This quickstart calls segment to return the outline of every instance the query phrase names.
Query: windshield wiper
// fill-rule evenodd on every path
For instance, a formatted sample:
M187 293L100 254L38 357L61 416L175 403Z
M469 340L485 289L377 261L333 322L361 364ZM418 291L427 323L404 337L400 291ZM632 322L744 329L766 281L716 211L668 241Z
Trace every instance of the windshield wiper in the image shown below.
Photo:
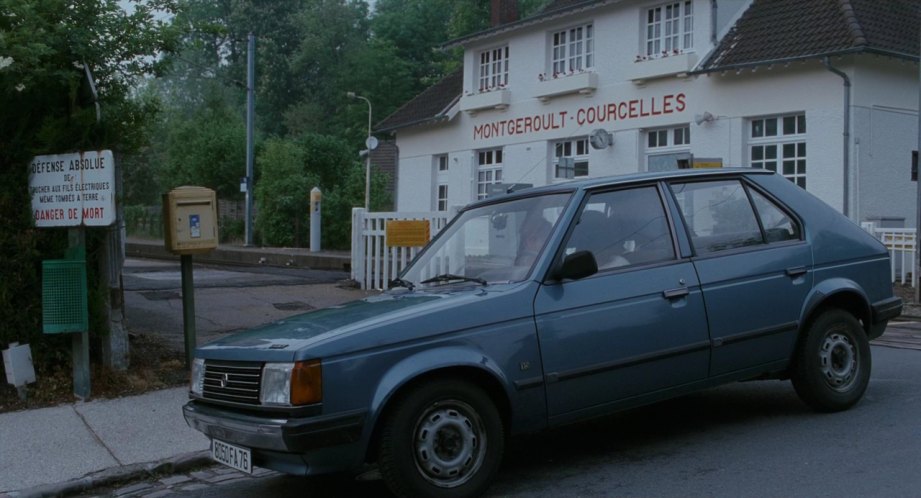
M408 288L411 292L414 288L414 284L410 281L405 280L401 278L397 278L390 280L389 287L394 287L398 286Z
M450 281L457 280L468 282L475 282L483 285L487 285L487 281L481 278L475 277L470 277L454 274L446 273L421 281L420 284L435 283L433 282L445 283Z

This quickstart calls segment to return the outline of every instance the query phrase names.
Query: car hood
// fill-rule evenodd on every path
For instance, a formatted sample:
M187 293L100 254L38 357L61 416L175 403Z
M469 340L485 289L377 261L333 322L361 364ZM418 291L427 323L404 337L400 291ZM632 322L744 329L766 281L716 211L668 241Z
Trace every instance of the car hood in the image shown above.
M429 290L406 291L402 289L344 304L297 315L223 338L198 348L196 356L208 359L251 361L294 361L342 354L386 345L517 318L531 315L533 298L537 284L533 282L484 286L474 285L448 285Z

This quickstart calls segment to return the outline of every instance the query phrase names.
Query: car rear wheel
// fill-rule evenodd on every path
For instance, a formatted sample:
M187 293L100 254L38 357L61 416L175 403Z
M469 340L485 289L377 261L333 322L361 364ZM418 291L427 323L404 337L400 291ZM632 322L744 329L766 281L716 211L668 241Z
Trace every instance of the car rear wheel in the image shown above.
M867 388L871 369L871 355L867 338L859 322L851 313L838 309L833 309L824 312L814 320L798 348L791 377L794 388L801 399L817 411L830 412L845 410L858 402Z
M385 419L380 439L379 465L382 476L393 493L399 496L424 496L457 497L477 496L485 491L498 469L504 449L504 429L498 411L492 401L481 389L465 382L445 379L419 385L396 401L396 405Z

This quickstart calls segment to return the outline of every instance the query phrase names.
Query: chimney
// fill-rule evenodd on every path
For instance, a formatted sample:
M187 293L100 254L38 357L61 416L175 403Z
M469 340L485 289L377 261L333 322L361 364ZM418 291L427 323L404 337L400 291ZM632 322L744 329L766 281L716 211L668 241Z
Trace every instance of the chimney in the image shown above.
M518 18L518 11L517 0L491 0L490 4L491 10L491 26L494 27L516 21Z

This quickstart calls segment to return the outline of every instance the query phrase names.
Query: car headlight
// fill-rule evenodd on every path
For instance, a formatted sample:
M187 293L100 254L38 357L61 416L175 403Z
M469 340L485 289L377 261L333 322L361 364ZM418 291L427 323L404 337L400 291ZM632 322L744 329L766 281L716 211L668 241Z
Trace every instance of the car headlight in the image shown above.
M321 364L319 360L310 360L312 361L289 363L266 363L263 369L260 393L260 402L265 405L286 406L298 406L320 402L322 398L322 375Z
M190 391L194 394L201 396L203 391L204 377L204 359L198 358L194 358L191 366L190 383Z

